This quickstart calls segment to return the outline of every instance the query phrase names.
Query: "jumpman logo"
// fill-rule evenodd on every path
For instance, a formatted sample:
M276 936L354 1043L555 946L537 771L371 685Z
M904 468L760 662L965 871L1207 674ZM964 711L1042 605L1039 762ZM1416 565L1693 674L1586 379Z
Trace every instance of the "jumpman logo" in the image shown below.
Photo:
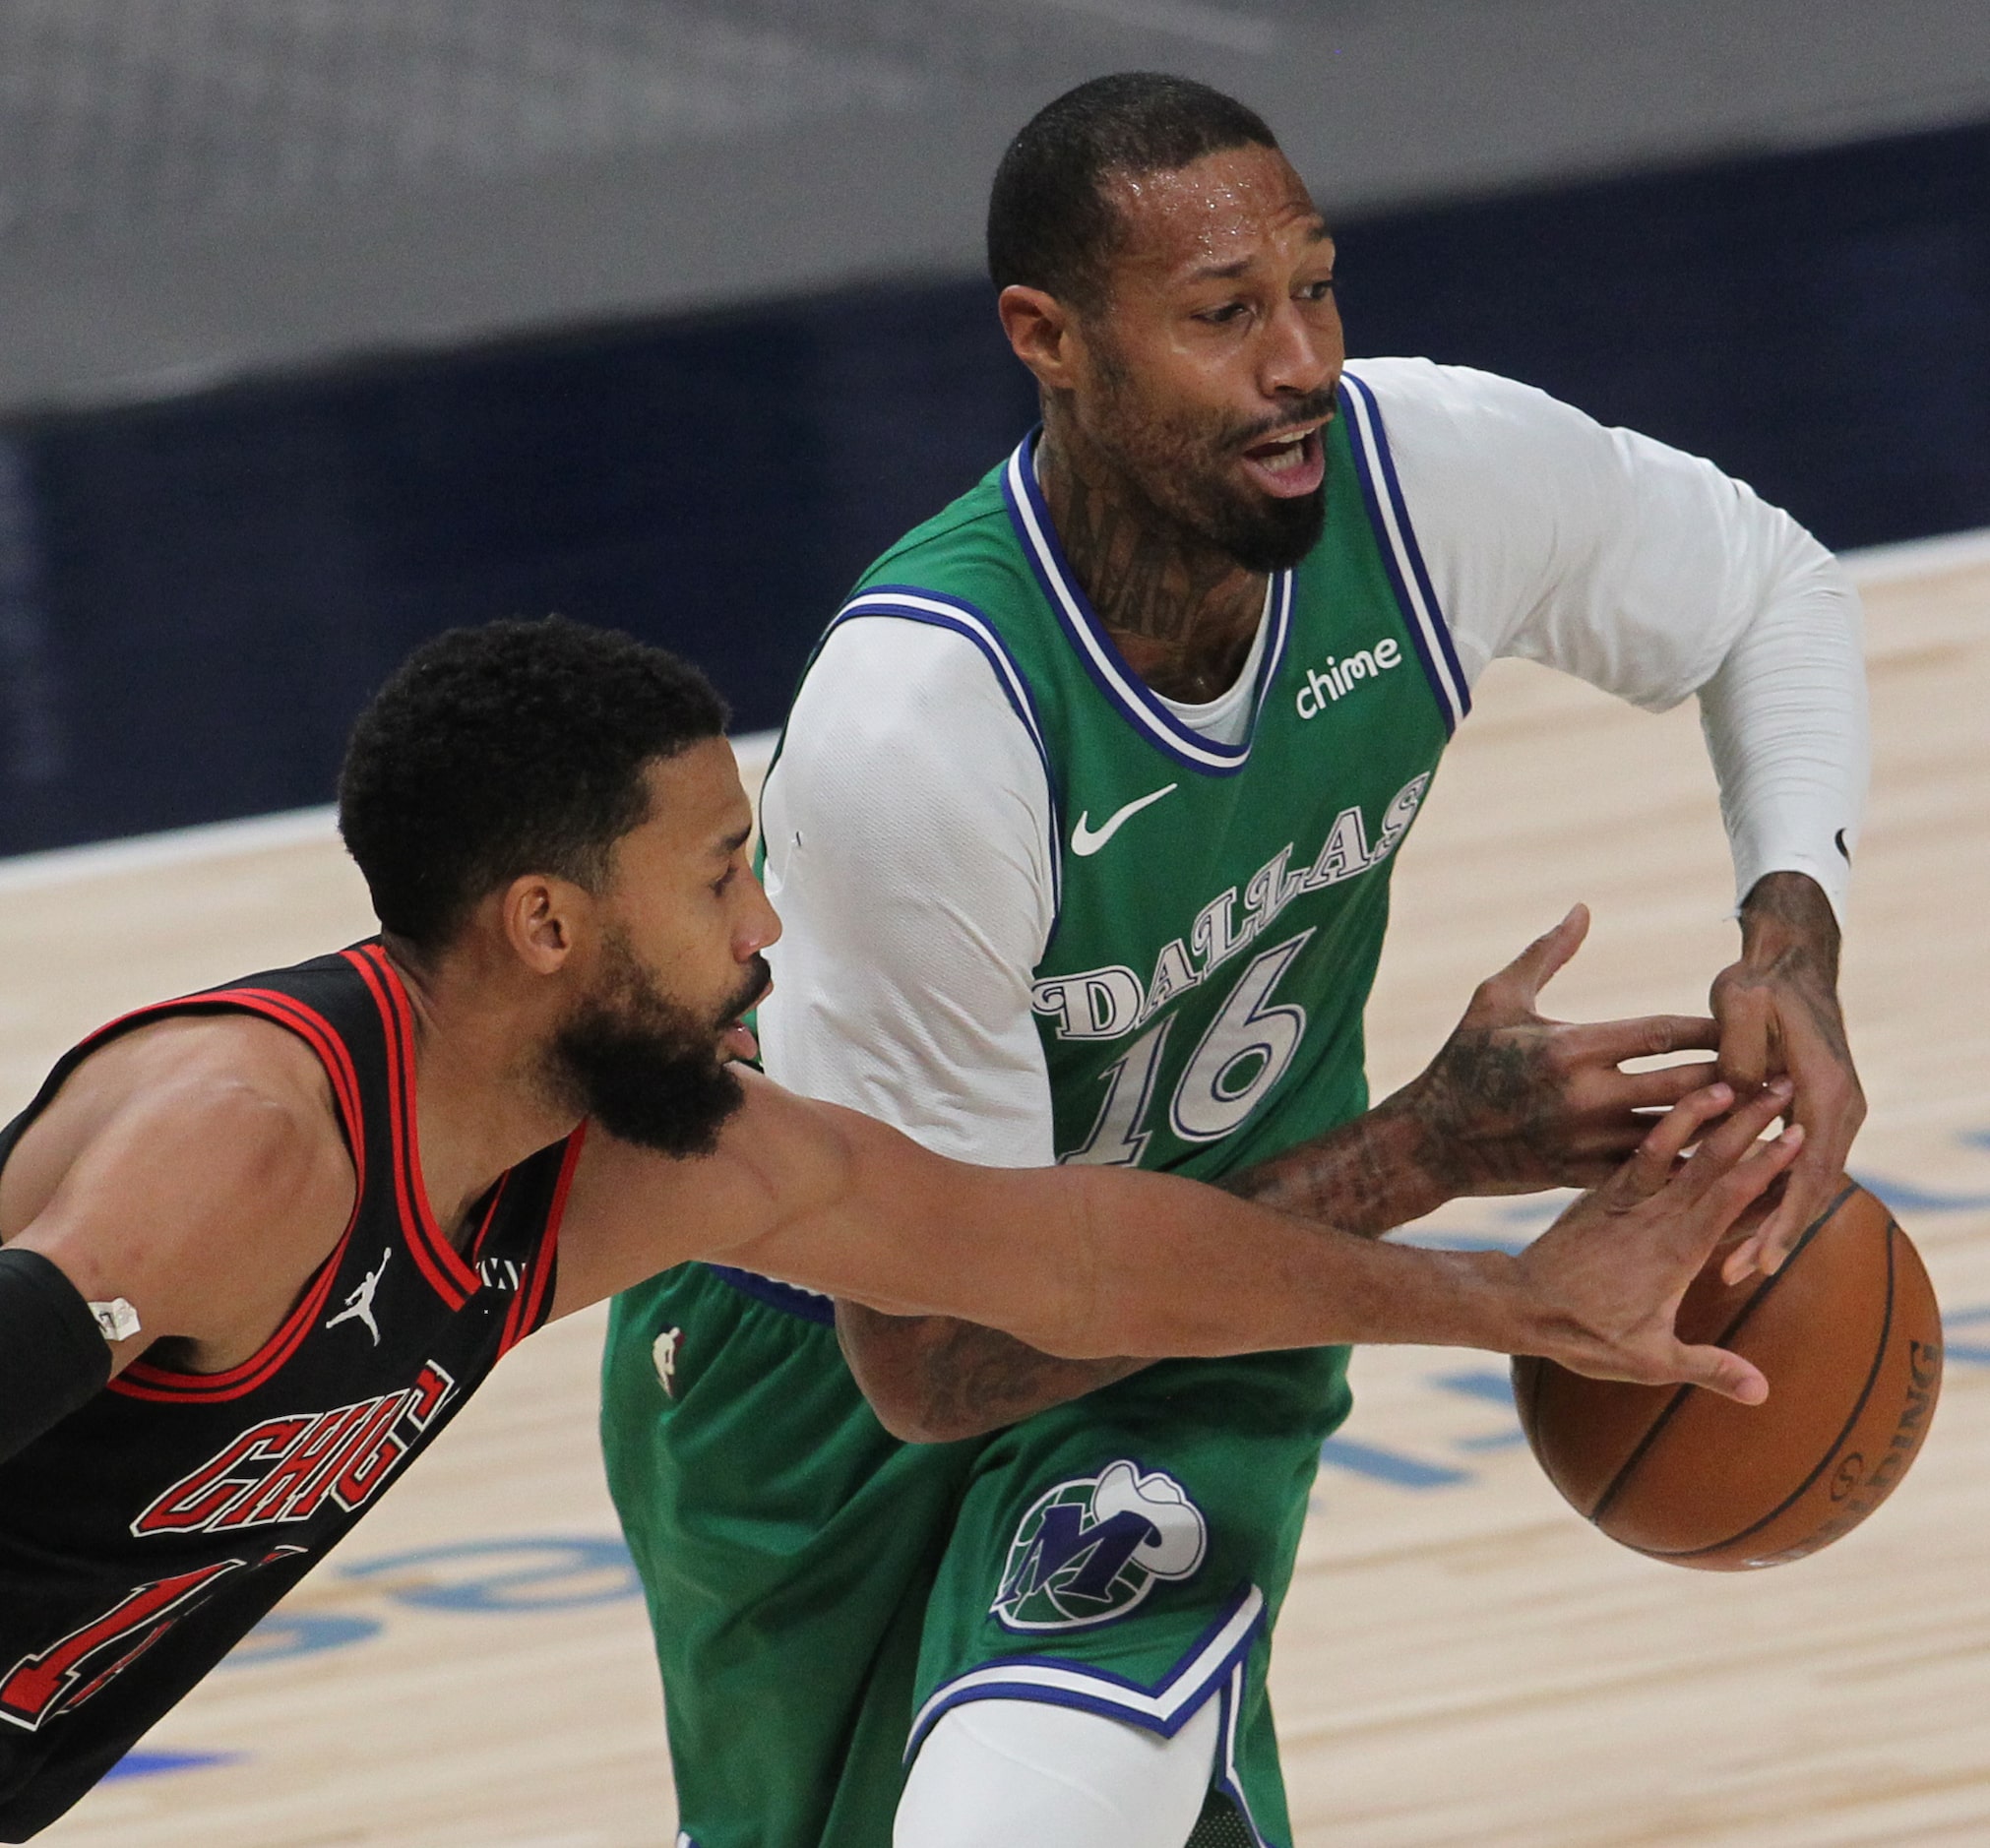
M380 1342L380 1331L373 1314L372 1306L380 1278L393 1255L391 1248L383 1256L380 1265L363 1276L361 1283L349 1293L345 1308L322 1325L327 1329L349 1320L357 1320L365 1325L376 1347Z

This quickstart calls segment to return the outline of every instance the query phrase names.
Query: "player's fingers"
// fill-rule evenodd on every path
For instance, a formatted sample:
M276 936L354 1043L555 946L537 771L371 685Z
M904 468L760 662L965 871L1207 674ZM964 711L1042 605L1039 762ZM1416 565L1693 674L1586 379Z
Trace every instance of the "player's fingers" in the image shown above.
M1792 1126L1803 1133L1802 1154L1789 1166L1784 1194L1772 1212L1723 1261L1722 1278L1732 1285L1757 1270L1768 1276L1778 1270L1811 1223L1824 1211L1839 1181L1839 1156L1798 1122Z
M1645 1137L1621 1172L1626 1190L1639 1198L1656 1193L1672 1176L1678 1157L1700 1138L1705 1126L1729 1109L1735 1100L1731 1087L1717 1082L1698 1089L1679 1101Z
M1593 1088L1593 1108L1608 1112L1670 1107L1694 1091L1717 1080L1717 1066L1711 1060L1699 1060L1638 1073L1608 1072L1600 1075Z
M1801 1127L1793 1124L1774 1140L1755 1143L1749 1153L1707 1186L1704 1175L1710 1164L1703 1159L1707 1145L1682 1165L1681 1203L1686 1210L1674 1215L1668 1249L1691 1274L1699 1270L1754 1204L1772 1188L1800 1152L1804 1139ZM1722 1263L1722 1275L1726 1276L1733 1252ZM1751 1236L1737 1242L1754 1243Z
M1715 993L1715 1015L1720 1028L1717 1049L1720 1078L1746 1096L1764 1082L1774 1068L1772 1040L1773 1009L1768 997L1759 991L1742 989Z
M1695 1193L1701 1193L1717 1182L1748 1154L1770 1124L1787 1110L1794 1089L1786 1078L1775 1078L1756 1095L1738 1103L1725 1119L1703 1135L1690 1167Z
M1759 1200L1798 1157L1807 1140L1801 1125L1792 1123L1775 1139L1759 1142L1710 1188L1708 1203L1717 1222L1716 1236L1725 1233L1749 1206Z
M1629 1148L1614 1152L1571 1158L1557 1174L1557 1184L1586 1191L1607 1186L1620 1174L1636 1150ZM1634 1185L1630 1190L1632 1198L1641 1198L1654 1188Z
M1762 1404L1769 1395L1769 1383L1759 1369L1737 1354L1717 1347L1680 1345L1674 1357L1680 1379L1748 1405Z
M1507 1008L1530 1009L1541 987L1572 957L1586 936L1589 922L1587 907L1578 902L1553 928L1531 942L1506 966L1480 986L1476 1000Z
M1720 1043L1720 1027L1711 1017L1658 1015L1580 1024L1566 1029L1561 1035L1569 1057L1614 1065L1628 1060L1684 1051L1715 1051Z

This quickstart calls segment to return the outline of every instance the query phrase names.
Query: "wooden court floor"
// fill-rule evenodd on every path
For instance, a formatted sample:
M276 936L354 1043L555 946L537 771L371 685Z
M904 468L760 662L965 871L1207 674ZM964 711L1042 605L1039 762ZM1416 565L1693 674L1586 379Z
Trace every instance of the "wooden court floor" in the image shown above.
M1308 1848L1630 1848L1650 1843L1768 1848L1990 1843L1990 544L1918 549L1867 563L1877 773L1856 885L1844 992L1873 1112L1853 1166L1892 1200L1925 1254L1951 1320L1951 1365L1941 1412L1916 1473L1868 1526L1820 1559L1757 1575L1696 1574L1618 1552L1560 1505L1520 1444L1498 1357L1447 1350L1369 1350L1356 1358L1357 1412L1327 1455L1274 1671L1299 1841ZM60 1848L669 1848L675 1827L642 1608L618 1546L592 1440L598 1314L551 1328L506 1365L434 1451L267 1626L146 1742L137 1764L41 1838ZM1471 985L1581 896L1597 914L1590 944L1548 996L1568 1016L1698 1008L1732 940L1724 851L1692 708L1649 719L1538 670L1502 665L1488 679L1400 864L1395 926L1370 1020L1378 1085L1409 1076L1452 1022ZM0 941L15 976L0 999L0 1108L16 1108L56 1051L124 1006L316 952L369 928L360 889L320 823L217 835L205 851L140 849L0 869ZM1516 1201L1449 1208L1435 1223L1450 1236L1514 1241L1546 1221L1551 1205Z

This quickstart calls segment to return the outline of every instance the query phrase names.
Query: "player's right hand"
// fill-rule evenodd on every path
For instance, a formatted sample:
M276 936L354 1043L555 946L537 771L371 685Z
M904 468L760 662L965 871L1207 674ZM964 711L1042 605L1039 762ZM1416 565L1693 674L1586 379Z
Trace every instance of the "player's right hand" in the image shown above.
M1517 1260L1542 1322L1539 1341L1524 1348L1586 1375L1649 1384L1692 1383L1752 1405L1768 1397L1768 1384L1758 1369L1737 1355L1717 1347L1686 1345L1677 1338L1674 1319L1687 1287L1746 1211L1795 1159L1804 1141L1801 1126L1793 1124L1771 1141L1757 1140L1789 1103L1790 1082L1779 1078L1739 1106L1725 1082L1704 1086L1676 1104L1609 1180L1574 1204Z
M1686 1051L1711 1052L1719 1041L1711 1017L1664 1015L1578 1024L1551 1018L1538 1012L1540 990L1575 955L1588 931L1589 913L1581 904L1475 990L1468 1009L1428 1069L1390 1104L1412 1111L1423 1131L1422 1144L1446 1196L1509 1194L1564 1186L1593 1187L1605 1183L1653 1127L1653 1112L1671 1107L1717 1076L1711 1059L1696 1059L1633 1073L1621 1069L1627 1061Z

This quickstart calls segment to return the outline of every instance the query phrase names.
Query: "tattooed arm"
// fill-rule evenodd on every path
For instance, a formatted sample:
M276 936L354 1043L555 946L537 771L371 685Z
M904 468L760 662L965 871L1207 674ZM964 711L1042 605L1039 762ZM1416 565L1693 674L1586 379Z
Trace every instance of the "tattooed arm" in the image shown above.
M1711 1076L1710 1061L1690 1061L1636 1075L1618 1069L1627 1059L1713 1045L1713 1021L1676 1016L1576 1025L1544 1018L1535 1006L1541 986L1573 955L1587 930L1587 913L1581 907L1476 990L1466 1014L1423 1075L1362 1117L1216 1183L1238 1196L1348 1231L1375 1237L1455 1198L1600 1184L1629 1156L1652 1126L1644 1111L1670 1107ZM1074 1361L1050 1357L1004 1333L942 1318L899 1318L839 1302L838 1332L852 1372L890 1430L910 1442L942 1442L982 1435L1125 1378L1149 1363L1128 1359Z
M1839 931L1831 903L1819 885L1802 873L1776 871L1756 882L1741 908L1742 954L1712 984L1711 1007L1720 1029L1718 1047L1720 1074L1745 1098L1770 1078L1785 1074L1796 1083L1791 1115L1806 1131L1805 1148L1783 1182L1781 1199L1761 1228L1729 1256L1724 1271L1733 1282L1757 1268L1772 1273L1805 1228L1824 1206L1866 1111L1863 1093L1853 1065L1837 996Z
M1339 1130L1242 1172L1222 1184L1250 1199L1374 1236L1423 1215L1451 1199L1533 1192L1557 1186L1594 1187L1616 1169L1651 1127L1648 1112L1668 1108L1713 1075L1710 1061L1691 1060L1636 1074L1619 1069L1628 1060L1715 1047L1713 1019L1659 1015L1595 1023L1569 1023L1545 1017L1536 1009L1540 990L1577 951L1587 931L1587 908L1580 906L1476 990L1462 1019L1422 1075L1371 1111Z

